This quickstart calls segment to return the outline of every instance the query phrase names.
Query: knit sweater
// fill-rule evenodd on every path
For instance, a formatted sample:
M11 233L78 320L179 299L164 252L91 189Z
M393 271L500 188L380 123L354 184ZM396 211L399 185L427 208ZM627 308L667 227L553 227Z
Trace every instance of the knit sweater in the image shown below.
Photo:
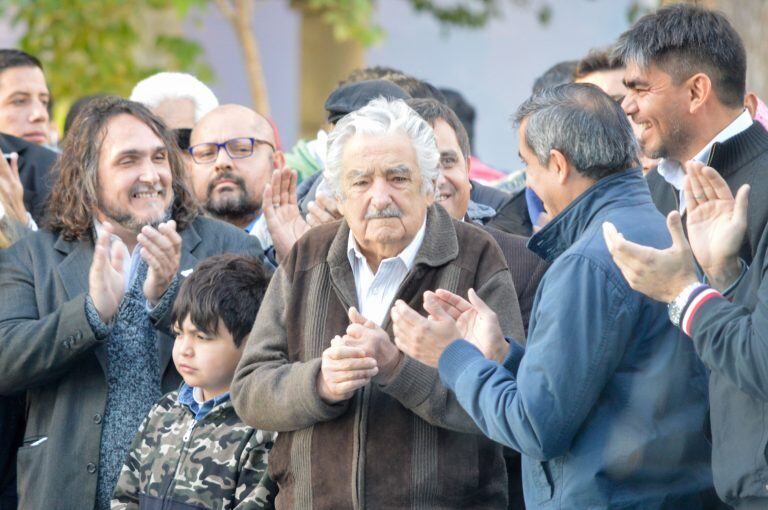
M504 508L508 498L501 446L478 434L478 428L440 382L436 370L406 356L386 386L375 381L356 391L352 399L330 406L317 395L316 384L322 353L336 334L343 334L349 323L346 310L357 303L354 279L346 252L350 228L342 221L314 228L299 240L272 279L231 387L233 403L242 419L253 427L281 432L270 455L269 475L279 485L276 508L326 509L347 508ZM439 205L428 208L425 238L410 270L395 296L423 314L422 297L425 290L444 288L463 295L472 287L498 313L504 331L523 332L513 284L501 252L490 236L474 225L453 221ZM393 337L389 317L381 326Z
M139 425L151 407L162 394L160 380L158 353L155 343L156 336L147 311L147 302L143 292L143 284L147 274L147 264L142 260L139 264L134 280L122 301L106 338L107 368L107 399L103 418L96 499L96 510L109 509L111 497L129 446ZM88 302L86 306L90 322L103 332L104 328ZM170 300L164 300L158 306L170 307Z
M768 167L768 133L763 126L755 122L751 127L721 143L713 144L707 164L717 170L726 181L734 195L743 184L750 184L749 204L748 208L747 231L740 255L747 263L751 263L756 254L756 250L764 228L768 222ZM655 168L647 174L647 180L653 200L659 210L665 215L678 208L678 191L660 175Z

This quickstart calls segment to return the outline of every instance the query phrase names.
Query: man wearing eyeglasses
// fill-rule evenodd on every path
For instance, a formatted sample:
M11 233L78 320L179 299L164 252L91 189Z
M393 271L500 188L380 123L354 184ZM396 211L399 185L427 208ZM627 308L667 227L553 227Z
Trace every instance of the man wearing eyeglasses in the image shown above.
M272 127L266 119L251 109L238 105L231 104L220 106L207 114L196 124L191 135L189 152L192 156L194 173L193 186L195 194L210 215L239 227L251 233L261 215L263 189L270 180L273 169L282 168L285 162L283 152L276 150L275 135Z

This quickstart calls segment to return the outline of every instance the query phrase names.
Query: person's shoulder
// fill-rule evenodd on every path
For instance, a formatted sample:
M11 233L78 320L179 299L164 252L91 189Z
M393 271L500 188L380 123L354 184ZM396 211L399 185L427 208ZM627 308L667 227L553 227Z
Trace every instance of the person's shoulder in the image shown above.
M465 243L472 242L476 242L484 244L494 243L494 239L490 232L490 228L467 221L459 221L454 219L453 223L459 243L459 245L462 249L466 247Z
M489 229L472 223L453 220L459 248L457 263L468 269L481 269L495 272L507 268L507 262L501 247L491 234Z
M12 245L4 250L0 250L1 255L18 257L27 254L33 258L47 257L54 252L56 246L73 245L78 245L81 241L65 241L56 233L43 229L41 229L34 232L30 232L19 239Z
M339 233L343 220L337 220L332 222L316 226L307 231L296 243L292 251L294 269L298 271L309 269L326 260L330 249ZM343 241L346 247L347 240L346 238Z
M239 239L243 239L249 236L244 230L224 221L208 217L201 214L192 221L191 225L202 238L203 234L219 238L224 238L229 237Z
M191 223L187 230L191 227L200 238L202 243L210 247L221 248L221 252L228 251L242 251L251 248L260 244L257 238L248 234L243 230L226 222L216 219L200 215ZM182 238L186 237L182 231Z
M45 147L5 133L0 133L0 139L3 151L18 152L22 158L35 162L34 163L44 167L53 165L57 158L57 153Z

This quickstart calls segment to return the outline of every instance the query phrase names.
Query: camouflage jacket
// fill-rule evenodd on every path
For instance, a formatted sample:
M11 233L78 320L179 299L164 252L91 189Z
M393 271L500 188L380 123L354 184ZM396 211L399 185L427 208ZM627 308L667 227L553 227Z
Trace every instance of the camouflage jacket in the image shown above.
M178 390L166 395L156 403L140 426L120 475L111 504L113 510L169 508L178 510L193 509L271 509L276 489L266 474L268 452L272 446L276 433L259 430L243 424L235 412L229 399L217 405L199 421L195 421L192 411L178 401Z

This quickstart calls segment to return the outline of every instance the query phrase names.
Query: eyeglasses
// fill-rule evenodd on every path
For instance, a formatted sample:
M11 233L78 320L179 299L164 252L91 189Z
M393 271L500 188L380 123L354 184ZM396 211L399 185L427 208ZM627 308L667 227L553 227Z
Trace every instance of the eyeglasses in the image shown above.
M231 159L241 159L249 157L253 154L255 146L262 144L269 146L274 153L275 149L274 145L268 141L247 137L231 139L222 143L217 143L211 142L198 144L189 148L188 151L196 163L201 164L212 163L218 158L219 150L223 147Z

